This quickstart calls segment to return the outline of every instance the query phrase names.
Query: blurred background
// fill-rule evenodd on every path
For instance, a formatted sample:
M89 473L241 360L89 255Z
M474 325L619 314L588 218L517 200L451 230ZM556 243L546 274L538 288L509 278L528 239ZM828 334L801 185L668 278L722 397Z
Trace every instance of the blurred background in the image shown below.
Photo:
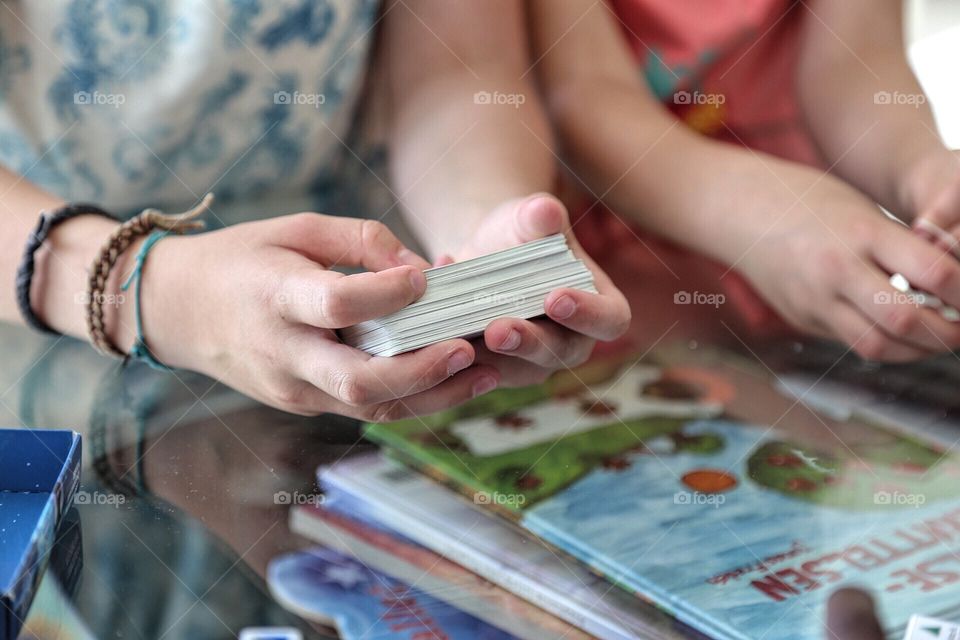
M909 56L920 81L930 97L941 130L948 144L955 148L960 148L960 85L957 81L957 62L960 58L960 0L907 0L907 33Z

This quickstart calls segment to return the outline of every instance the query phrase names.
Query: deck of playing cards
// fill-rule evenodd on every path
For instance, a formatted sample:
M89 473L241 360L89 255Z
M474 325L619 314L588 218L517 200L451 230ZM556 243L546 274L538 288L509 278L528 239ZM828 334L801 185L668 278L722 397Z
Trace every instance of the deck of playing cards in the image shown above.
M558 234L484 256L425 271L427 286L425 294L414 303L392 314L343 329L339 332L342 342L377 356L392 356L452 338L477 336L493 320L503 317L530 318L543 315L545 297L556 288L574 288L595 292L592 274L584 264L573 255L563 235Z

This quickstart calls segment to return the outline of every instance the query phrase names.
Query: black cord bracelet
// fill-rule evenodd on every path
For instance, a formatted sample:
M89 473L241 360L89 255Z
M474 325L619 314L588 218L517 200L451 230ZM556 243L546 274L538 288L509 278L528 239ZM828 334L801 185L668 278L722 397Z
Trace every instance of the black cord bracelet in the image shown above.
M35 314L30 301L31 286L35 265L35 253L55 227L69 219L81 215L96 215L115 220L116 218L99 207L89 204L77 203L79 204L69 204L50 212L42 211L36 227L31 233L27 241L22 259L16 274L16 299L21 315L27 324L37 330L53 334L58 333Z

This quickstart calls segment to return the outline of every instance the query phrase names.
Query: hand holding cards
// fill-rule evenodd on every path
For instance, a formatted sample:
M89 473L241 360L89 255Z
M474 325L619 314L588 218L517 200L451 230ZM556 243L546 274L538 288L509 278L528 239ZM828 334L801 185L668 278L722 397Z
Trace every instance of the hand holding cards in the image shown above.
M479 335L491 321L502 317L531 318L544 314L544 300L551 291L560 288L573 288L596 292L591 272L570 250L563 235L558 234L488 255L425 271L427 286L425 294L414 303L392 314L343 329L339 332L342 342L377 356L392 356L448 339Z

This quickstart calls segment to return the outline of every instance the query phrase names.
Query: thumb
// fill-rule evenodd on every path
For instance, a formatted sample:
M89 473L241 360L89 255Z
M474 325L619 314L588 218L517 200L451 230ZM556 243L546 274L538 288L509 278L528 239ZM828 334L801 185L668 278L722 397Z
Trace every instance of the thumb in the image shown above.
M457 259L466 259L508 248L558 233L564 232L569 226L567 211L563 204L554 196L543 193L507 201L499 205L485 218L467 246L458 253Z

